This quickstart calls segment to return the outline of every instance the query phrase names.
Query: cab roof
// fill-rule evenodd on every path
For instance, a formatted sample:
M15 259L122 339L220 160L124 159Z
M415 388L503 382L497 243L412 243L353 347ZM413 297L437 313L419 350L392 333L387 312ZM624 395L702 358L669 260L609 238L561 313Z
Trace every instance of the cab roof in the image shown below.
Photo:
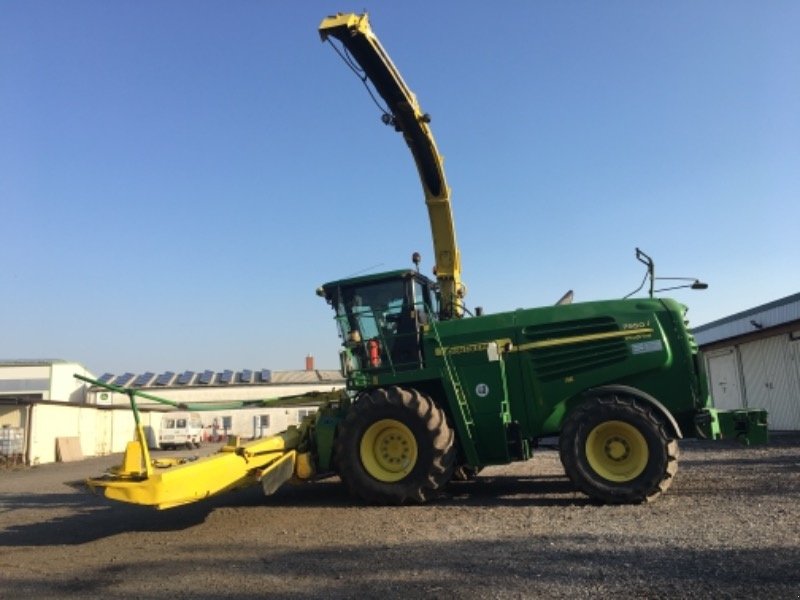
M425 280L430 281L428 278L412 269L405 269L403 270L398 270L342 279L326 283L321 286L325 291L326 295L329 290L344 286L358 285L365 284L374 283L402 278L408 278L413 277Z

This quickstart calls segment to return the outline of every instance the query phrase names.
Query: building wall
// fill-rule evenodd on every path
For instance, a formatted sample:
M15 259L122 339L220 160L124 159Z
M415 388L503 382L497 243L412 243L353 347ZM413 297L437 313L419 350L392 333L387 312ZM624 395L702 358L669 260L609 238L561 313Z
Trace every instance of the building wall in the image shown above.
M52 371L50 379L50 400L74 402L81 403L86 401L86 392L88 385L73 376L77 374L91 378L95 377L90 372L81 365L77 363L54 363L52 366Z
M132 412L128 410L100 410L93 406L55 403L33 403L31 421L26 433L29 437L27 462L32 465L52 463L57 461L56 437L76 437L80 439L81 451L85 457L102 455L124 451L126 443L134 438L134 421ZM144 426L149 427L153 417L150 413L144 412L140 415ZM160 413L154 417L160 421Z
M0 426L7 423L13 427L25 427L29 450L27 460L29 464L35 465L51 463L57 460L56 437L78 437L84 457L99 456L124 452L127 443L135 438L135 423L132 410L124 407L101 407L66 403L42 402L32 404L30 427L25 421L26 407L0 407ZM207 437L215 434L221 439L226 435L237 435L245 439L272 435L300 422L300 416L316 407L246 408L245 409L205 412L200 413ZM157 442L163 416L168 413L157 411L141 410L140 419L151 449L158 448ZM222 426L224 417L230 417L231 426L227 430ZM267 426L261 427L261 415L270 417ZM217 428L212 427L215 418L218 424Z
M716 406L720 408L765 408L768 412L768 421L771 431L800 430L800 331L790 331L771 335L767 334L759 338L750 337L716 344L705 352L711 391Z
M67 405L46 404L42 403L33 405L29 436L29 463L35 465L56 462L56 437L82 437L81 424L85 417L81 414L84 409ZM89 444L88 439L81 439L81 448L85 455L88 449L93 449Z
M0 406L0 427L6 426L11 427L25 427L26 406Z
M85 402L85 396L86 384L74 378L75 373L90 377L94 377L80 363L61 361L32 361L26 365L23 361L17 364L13 362L0 365L0 396L35 397L44 400L51 400L69 402Z
M0 395L8 396L15 395L35 395L43 399L49 399L50 389L50 365L8 365L0 369Z

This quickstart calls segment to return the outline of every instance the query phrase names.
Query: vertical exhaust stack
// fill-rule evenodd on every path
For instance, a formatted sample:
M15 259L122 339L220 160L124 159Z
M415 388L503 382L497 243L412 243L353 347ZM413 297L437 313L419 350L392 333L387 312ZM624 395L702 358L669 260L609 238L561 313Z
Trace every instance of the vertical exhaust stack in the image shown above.
M310 354L306 356L305 361L305 370L308 371L314 371L314 357Z

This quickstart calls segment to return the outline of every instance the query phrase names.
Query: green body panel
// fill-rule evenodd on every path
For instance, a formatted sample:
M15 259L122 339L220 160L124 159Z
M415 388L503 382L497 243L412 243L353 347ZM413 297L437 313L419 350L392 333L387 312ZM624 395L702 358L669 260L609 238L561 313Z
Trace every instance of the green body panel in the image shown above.
M480 465L503 463L509 461L507 425L515 422L521 439L534 439L559 433L565 417L590 389L611 385L631 387L658 400L672 414L681 431L693 422L695 412L707 405L708 395L705 381L695 367L695 350L683 323L683 308L674 302L647 299L597 302L523 310L470 319L446 321L438 324L438 337L429 334L424 337L426 364L442 366L447 357L451 361L476 423L474 440ZM498 351L497 360L489 360L488 349L493 342Z
M438 320L429 303L434 284L413 271L398 271L326 284L321 290L336 311L345 347L343 365L350 391L355 394L368 389L394 385L417 388L445 407L455 428L464 463L477 467L529 458L531 446L540 438L558 435L569 412L591 395L622 391L652 405L675 437L735 437L757 443L766 431L761 411L739 411L733 415L712 409L702 357L685 321L686 308L673 300L652 298L601 301L528 309L460 319Z
M767 412L761 409L721 410L709 408L696 416L696 428L699 437L715 440L735 440L746 445L768 443Z
M316 413L313 429L314 454L316 461L316 467L319 472L325 472L333 470L333 446L335 438L337 425L344 416L344 409L339 402L336 404L329 404L322 407Z

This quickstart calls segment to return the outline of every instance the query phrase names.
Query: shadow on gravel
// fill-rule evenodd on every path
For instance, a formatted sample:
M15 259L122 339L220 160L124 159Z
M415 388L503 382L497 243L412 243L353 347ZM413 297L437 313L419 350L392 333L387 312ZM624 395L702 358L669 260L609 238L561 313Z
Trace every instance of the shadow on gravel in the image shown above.
M692 547L671 543L655 547L630 546L625 536L557 533L513 538L354 544L343 543L334 547L313 546L298 549L282 544L197 545L190 556L175 558L134 555L123 565L99 565L63 579L45 581L32 575L5 578L9 589L32 589L58 597L75 592L109 598L124 598L125 581L160 582L147 588L146 597L156 600L180 597L245 599L272 594L282 598L302 598L531 597L733 597L741 597L749 592L761 597L794 597L800 578L796 566L800 560L799 549L774 546L734 550L715 547Z
M577 492L566 477L540 476L480 476L473 481L449 483L441 497L434 501L437 505L482 506L569 506L589 504L589 500ZM344 485L339 482L338 477L319 482L297 485L286 485L273 496L257 498L257 504L261 506L282 507L344 507L365 505L356 499L350 497Z
M749 469L755 468L767 470L778 469L794 469L800 471L800 451L797 454L777 457L772 456L768 457L751 457L753 456L730 458L708 457L709 458L702 457L698 458L692 457L681 457L679 461L681 467L743 467Z
M266 507L277 508L304 508L313 507L337 508L358 507L360 503L350 497L337 478L301 485L286 485L273 496L265 497L257 486L225 494L192 504L163 511L145 507L113 502L88 494L0 494L0 509L4 512L18 510L45 510L62 509L70 514L52 517L45 521L10 526L0 532L0 546L37 546L82 544L123 533L179 531L201 524L213 510L229 508ZM435 503L439 505L468 506L573 506L590 504L589 500L577 493L566 478L497 476L493 477L478 477L475 481L452 483Z
M71 512L63 516L56 516L43 521L9 526L0 532L0 546L40 546L81 544L127 532L154 532L183 530L202 523L212 511L221 506L230 506L254 504L255 489L248 489L161 512L152 508L109 501L89 494L0 494L0 510L4 512L27 509L50 510L64 509ZM258 498L263 499L258 488Z
M579 493L566 477L544 476L479 476L476 480L467 482L457 482L449 484L447 492L450 496L449 502L453 504L472 506L536 506L540 507L557 506L583 506L593 503L587 497Z

